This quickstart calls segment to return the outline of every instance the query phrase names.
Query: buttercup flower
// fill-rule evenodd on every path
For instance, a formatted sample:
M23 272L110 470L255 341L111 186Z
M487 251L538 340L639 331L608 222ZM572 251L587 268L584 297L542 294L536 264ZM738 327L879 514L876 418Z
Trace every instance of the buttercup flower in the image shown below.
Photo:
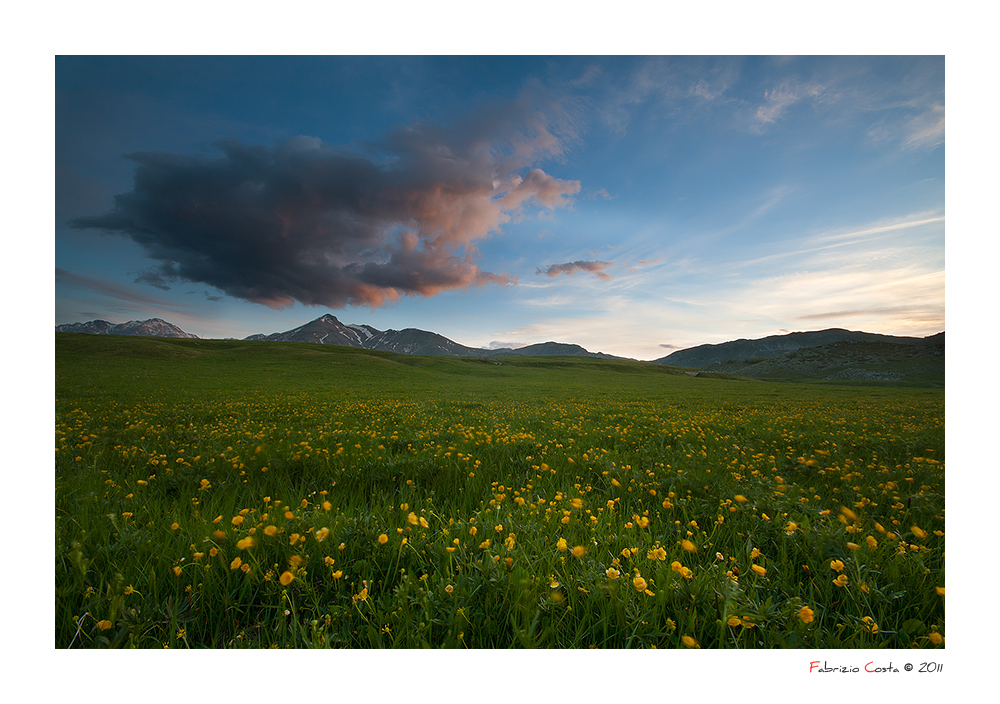
M814 612L811 608L807 606L802 606L798 612L798 617L802 622L807 623L811 623L814 619Z
M877 634L879 630L877 623L869 616L866 616L861 619L864 627L866 631L873 634Z
M633 578L633 584L636 590L641 592L645 591L649 587L645 579L639 575Z
M279 579L280 583L284 586L288 586L295 578L293 574L289 571L284 571L281 575Z
M582 558L586 553L586 549L581 545L577 545L572 549L572 553L574 557L578 558Z
M831 569L837 572L842 572L844 568L844 563L839 560L833 560L830 564Z

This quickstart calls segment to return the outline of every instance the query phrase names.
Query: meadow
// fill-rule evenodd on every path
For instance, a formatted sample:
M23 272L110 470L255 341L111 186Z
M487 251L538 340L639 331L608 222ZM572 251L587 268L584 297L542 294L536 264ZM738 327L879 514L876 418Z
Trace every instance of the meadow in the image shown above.
M309 344L112 337L56 334L55 464L55 647L60 648L899 648L943 648L945 631L944 390L766 382L700 375L648 364L581 358L512 358L499 365L474 359L416 357Z

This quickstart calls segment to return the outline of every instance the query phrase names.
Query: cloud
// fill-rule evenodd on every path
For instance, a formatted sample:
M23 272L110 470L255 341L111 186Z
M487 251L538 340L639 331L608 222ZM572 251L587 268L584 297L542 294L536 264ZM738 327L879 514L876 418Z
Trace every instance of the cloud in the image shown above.
M658 345L661 348L673 350L677 349L681 349L681 347L677 345L666 343L662 343Z
M535 273L538 275L544 274L552 278L562 274L572 275L575 271L582 271L596 275L603 281L608 281L612 278L604 271L608 266L612 266L614 262L590 261L579 260L572 262L553 264L544 269L538 268Z
M183 280L207 284L231 296L279 308L298 303L339 308L353 303L377 307L407 296L432 296L444 291L488 284L515 283L515 277L481 270L475 243L500 231L503 225L529 208L553 209L566 206L580 189L580 182L558 179L534 165L539 160L561 158L573 138L572 120L545 103L546 115L535 105L542 100L529 96L481 114L451 128L416 125L397 130L361 153L337 149L314 137L299 136L270 147L230 141L218 142L219 157L137 152L128 156L136 165L132 191L116 195L114 209L101 215L76 218L70 225L121 234L137 242L158 265L142 273L136 281L166 289L168 281Z
M766 127L775 123L794 105L805 100L818 101L827 89L822 85L813 81L804 82L794 79L786 79L776 86L765 91L764 100L758 107L754 116L757 131L763 131Z

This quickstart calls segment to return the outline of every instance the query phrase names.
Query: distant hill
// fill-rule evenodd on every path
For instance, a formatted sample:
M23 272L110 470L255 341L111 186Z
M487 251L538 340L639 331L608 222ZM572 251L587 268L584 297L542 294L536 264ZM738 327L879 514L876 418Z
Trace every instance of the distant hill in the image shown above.
M945 333L922 338L891 336L835 329L821 331L796 333L753 340L741 340L713 345L704 345L679 351L660 359L657 363L753 378L773 380L803 380L837 382L886 383L944 387L945 355Z
M56 332L69 332L93 334L164 337L184 338L197 339L197 336L186 332L174 325L159 318L153 318L141 321L134 320L124 323L114 324L104 320L95 320L87 322L60 325L55 328Z

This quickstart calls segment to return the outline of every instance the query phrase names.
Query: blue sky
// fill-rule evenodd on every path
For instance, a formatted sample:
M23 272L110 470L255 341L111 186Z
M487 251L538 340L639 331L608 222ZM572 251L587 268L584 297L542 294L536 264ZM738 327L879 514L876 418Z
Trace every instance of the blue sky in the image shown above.
M638 359L656 359L685 346L832 327L918 337L944 331L945 179L945 62L943 56L741 57L737 56L101 57L65 55L55 60L55 323L161 317L201 337L236 337L287 330L330 311L345 323L432 330L468 346L522 345L553 340Z

